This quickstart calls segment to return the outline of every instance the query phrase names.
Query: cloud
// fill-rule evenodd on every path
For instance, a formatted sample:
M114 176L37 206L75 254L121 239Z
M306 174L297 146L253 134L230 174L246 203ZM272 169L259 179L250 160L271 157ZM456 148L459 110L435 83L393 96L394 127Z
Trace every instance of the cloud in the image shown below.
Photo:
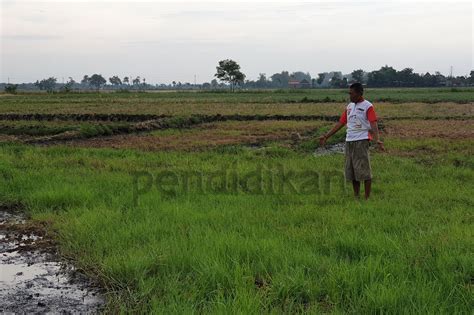
M299 2L281 1L229 2L180 0L172 1L103 1L0 1L0 46L0 59L5 60L0 76L0 82L8 76L33 80L48 75L81 77L86 73L101 71L110 75L135 73L152 80L191 80L195 74L204 80L212 76L217 60L231 57L239 61L250 79L261 72L271 73L283 70L301 69L313 73L338 69L347 72L360 67L370 71L386 64L401 68L409 66L420 72L448 71L452 64L456 73L463 74L472 68L472 10L470 2L377 1L303 1Z

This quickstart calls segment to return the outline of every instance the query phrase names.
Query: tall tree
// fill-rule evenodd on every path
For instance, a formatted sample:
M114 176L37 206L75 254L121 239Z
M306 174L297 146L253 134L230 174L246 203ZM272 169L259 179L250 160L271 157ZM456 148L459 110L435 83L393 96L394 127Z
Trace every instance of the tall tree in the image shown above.
M34 84L36 86L41 90L46 90L47 93L52 93L54 90L56 86L57 79L53 77L51 77L47 79L43 79L40 81L37 80Z
M272 85L275 87L277 87L284 88L288 86L288 83L290 79L290 76L288 71L283 71L280 73L276 73L271 76Z
M133 85L135 86L139 86L139 85L141 81L141 80L140 76L137 76L136 78L132 80Z
M334 88L339 88L341 87L343 82L342 77L339 73L336 72L331 79L330 84L331 87Z
M88 75L84 75L83 78L80 83L83 85L89 85L89 77Z
M97 91L107 82L105 78L100 74L94 74L90 77L89 78L89 85L90 85L96 88Z
M311 76L308 72L306 73L305 73L301 71L298 71L294 72L290 75L291 79L298 80L296 81L301 81L305 79L306 80L309 82L311 81Z
M422 80L417 80L418 75L414 73L412 68L406 68L400 71L397 71L396 76L395 85L402 86L414 86L416 85L416 81L420 81ZM431 75L427 73L429 78Z
M364 71L361 69L357 69L359 70L355 70L351 72L352 81L350 82L355 82L364 83L363 81Z
M235 84L236 85L244 82L245 76L240 70L240 65L233 60L229 59L219 61L219 66L216 67L217 71L215 75L219 80L226 82L230 84L231 91L234 91Z
M315 81L320 85L324 82L325 76L326 78L327 73L319 73L318 75L318 79Z
M259 79L257 80L255 85L256 85L257 88L265 88L267 85L267 81L266 74L264 73L260 73L259 75Z
M397 71L392 67L386 65L382 67L378 70L373 71L368 74L368 80L367 84L370 86L379 87L385 87L396 86L397 84Z
M113 76L109 78L109 82L113 85L115 86L122 85L122 83L121 79L117 76Z
M62 91L67 93L71 92L73 87L76 82L75 81L72 77L69 77L69 79L62 87Z

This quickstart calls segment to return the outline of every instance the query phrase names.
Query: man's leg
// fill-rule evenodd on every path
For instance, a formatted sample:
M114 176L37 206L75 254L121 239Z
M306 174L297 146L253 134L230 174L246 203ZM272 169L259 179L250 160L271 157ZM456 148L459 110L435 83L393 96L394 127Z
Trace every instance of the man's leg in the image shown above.
M359 198L360 194L360 182L355 180L353 180L352 183L353 187L354 195L356 198Z
M346 142L345 147L345 177L347 181L352 181L353 188L354 192L354 196L359 199L360 191L360 182L355 180L355 177L353 165L353 156L352 158L353 150L353 143L349 142Z
M365 197L366 201L370 196L371 190L371 180L365 180L364 183L365 193Z
M370 163L369 150L369 144L368 140L363 140L355 142L356 146L354 156L354 167L355 179L359 179L360 181L364 181L365 195L365 199L369 198L371 191L371 181L372 175Z

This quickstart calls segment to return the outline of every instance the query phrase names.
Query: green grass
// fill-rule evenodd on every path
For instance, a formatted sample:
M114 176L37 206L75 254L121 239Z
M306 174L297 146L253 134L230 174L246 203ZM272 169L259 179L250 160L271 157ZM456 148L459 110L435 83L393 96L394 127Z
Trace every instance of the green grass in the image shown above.
M90 137L102 135L109 135L120 132L129 132L130 124L123 122L86 122L64 121L30 121L19 120L15 121L0 121L0 134L11 135L40 136L48 136L55 135L69 131L78 131L81 137Z
M261 313L320 312L349 313L471 313L473 306L474 246L472 209L474 205L472 186L474 178L473 163L472 144L453 141L449 143L431 143L442 157L429 164L409 158L378 154L372 157L374 171L373 198L367 202L357 202L335 184L329 193L295 194L201 193L197 191L169 193L159 192L156 185L138 198L138 206L133 203L133 171L147 171L156 178L166 170L179 175L187 171L215 172L236 162L235 172L243 176L260 165L282 164L287 170L333 172L340 178L343 162L342 155L316 157L278 147L261 150L219 148L205 152L147 152L101 149L82 149L59 147L36 147L4 144L0 146L0 197L4 203L21 203L37 219L51 219L57 229L62 253L74 258L78 266L99 278L109 292L109 311L169 313ZM390 141L385 144L401 150L409 150L423 144ZM294 180L297 186L306 180L300 176ZM145 177L138 183L143 186Z
M295 149L302 152L311 153L319 146L319 137L322 135L327 133L333 126L333 124L327 125L316 129L306 136L310 137L298 143ZM326 145L330 146L340 142L344 142L346 137L346 128L342 128L330 138L327 140Z
M50 135L61 133L67 131L74 130L74 127L69 124L59 123L48 123L33 121L0 121L0 134L13 135L43 136Z
M233 103L240 103L244 102L255 103L269 103L306 102L344 102L348 97L348 89L278 89L276 90L260 90L237 91L234 94L227 91L167 91L143 93L103 93L99 94L102 99L112 98L113 99L129 99L134 100L138 99L177 103L199 102L208 103L218 102ZM474 92L474 88L366 88L365 96L378 102L388 101L391 102L426 102L430 103L451 101L456 102L471 102ZM21 95L37 95L48 96L45 100L49 103L53 100L69 99L70 100L81 99L85 101L96 98L98 94L94 92L82 92L80 93L59 94L29 93L24 93Z
M175 150L148 152L136 150L78 148L59 146L34 146L0 143L0 203L7 206L21 204L34 220L48 220L56 231L61 254L73 260L76 266L101 282L107 292L107 312L142 313L393 313L473 313L474 250L473 223L474 142L460 133L458 138L397 138L396 133L383 135L388 153L372 153L373 178L373 194L369 202L353 200L350 186L343 187L343 154L313 157L318 136L332 127L329 122L318 121L304 133L301 128L314 122L277 121L253 122L231 121L197 125L206 121L206 117L191 114L300 115L339 115L346 104L346 90L276 90L232 93L192 92L140 93L23 94L0 97L0 113L93 114L166 114L174 117L162 119L159 124L106 121L0 121L0 134L28 136L54 135L67 131L76 132L78 137L92 137L147 130L158 139L181 134L180 139L201 132L204 141L212 132L235 138L243 134L274 134L283 130L300 130L304 139L294 142L290 139L264 142L259 149L235 144L195 151ZM374 102L379 117L456 118L473 119L472 102L474 90L470 89L368 89L366 98ZM288 184L279 193L278 177L273 178L273 191L268 170L278 171L282 166L298 191L293 192ZM239 189L227 191L218 188L223 168L229 170L229 188L238 184ZM204 191L200 191L196 171L214 175L211 184L204 182ZM261 166L263 170L262 192L257 191L255 172ZM341 129L327 144L343 141L346 133ZM151 188L142 191L149 179L153 179ZM187 175L191 189L184 190ZM143 172L135 184L135 172ZM251 178L245 191L246 174Z

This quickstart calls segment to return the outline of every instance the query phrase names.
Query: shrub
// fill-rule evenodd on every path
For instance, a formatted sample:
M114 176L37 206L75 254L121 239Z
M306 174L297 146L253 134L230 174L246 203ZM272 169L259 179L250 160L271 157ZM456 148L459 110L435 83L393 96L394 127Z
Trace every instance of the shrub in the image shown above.
M6 85L4 89L5 93L11 94L15 94L17 93L17 89L18 85L16 84L10 84Z

